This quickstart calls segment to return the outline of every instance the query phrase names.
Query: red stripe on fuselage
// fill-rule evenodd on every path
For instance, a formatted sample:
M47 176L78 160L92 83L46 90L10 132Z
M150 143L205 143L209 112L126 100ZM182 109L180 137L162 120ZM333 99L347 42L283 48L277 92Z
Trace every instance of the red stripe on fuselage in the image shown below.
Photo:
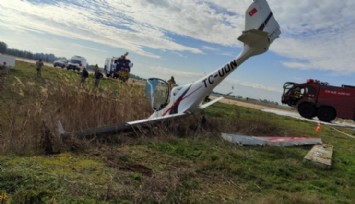
M168 113L174 108L179 105L181 101L192 95L194 93L201 88L202 88L202 84L200 87L193 91L188 95L184 97L180 98L169 108L163 113L163 117L164 116Z

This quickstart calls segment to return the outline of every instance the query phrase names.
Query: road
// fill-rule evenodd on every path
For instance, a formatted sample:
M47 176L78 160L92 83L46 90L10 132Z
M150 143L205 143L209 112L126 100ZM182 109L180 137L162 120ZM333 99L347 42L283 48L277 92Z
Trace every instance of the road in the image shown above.
M228 104L231 104L243 107L251 108L260 110L266 112L273 113L277 115L290 117L295 119L308 121L311 122L334 126L337 127L344 127L348 128L355 129L355 122L351 120L345 120L337 119L329 123L321 121L316 117L312 119L312 120L301 117L297 111L292 109L287 109L287 107L284 107L280 106L279 108L276 106L272 108L270 106L239 101L239 100L228 99L224 98L220 102Z
M36 60L25 59L16 57L15 59L19 61L20 61L26 62L34 64L36 63ZM45 67L46 66L50 66L53 67L53 64L52 63L44 62Z
M229 99L225 98L220 101L220 102L224 103L229 104L245 107L250 108L262 110L262 109L269 108L268 106L259 104L250 103L237 100Z

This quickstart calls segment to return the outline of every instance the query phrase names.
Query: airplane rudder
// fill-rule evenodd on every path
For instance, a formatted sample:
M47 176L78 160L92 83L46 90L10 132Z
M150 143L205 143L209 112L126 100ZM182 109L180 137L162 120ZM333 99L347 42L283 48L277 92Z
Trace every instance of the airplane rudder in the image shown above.
M266 32L268 35L270 42L271 42L278 37L281 33L279 25L275 19L271 10L266 0L254 0L254 1L249 7L246 11L245 16L245 31L246 31L254 29Z
M271 11L266 1L264 0L254 0L254 2L250 5L246 11L245 16L245 30L255 29L259 29L260 26L263 22L267 16Z

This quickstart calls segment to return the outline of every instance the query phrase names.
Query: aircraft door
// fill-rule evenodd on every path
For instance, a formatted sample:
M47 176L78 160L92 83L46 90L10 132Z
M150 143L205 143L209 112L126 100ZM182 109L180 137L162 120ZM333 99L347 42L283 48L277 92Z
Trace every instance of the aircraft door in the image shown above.
M169 94L169 86L167 82L161 79L155 78L148 78L146 82L146 88L145 86L146 92L146 96L151 107L155 110L159 110L163 108L167 105Z

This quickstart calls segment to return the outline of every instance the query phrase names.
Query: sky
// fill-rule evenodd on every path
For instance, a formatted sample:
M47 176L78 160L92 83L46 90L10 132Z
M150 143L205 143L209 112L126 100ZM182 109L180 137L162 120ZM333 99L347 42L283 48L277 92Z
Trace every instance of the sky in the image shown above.
M173 75L178 84L190 83L219 68L233 59L241 52L243 44L237 39L244 29L245 11L253 0L54 0L0 0L0 41L5 42L9 47L34 52L52 53L57 56L69 58L74 55L84 56L90 64L97 64L103 68L106 57L119 56L128 51L128 57L133 63L132 73L144 78L156 77L167 80ZM336 1L332 0L303 0L293 1L267 0L281 29L280 38L276 39L266 53L250 58L223 81L214 91L225 93L233 91L233 95L274 101L280 103L284 83L288 81L302 83L311 78L339 86L343 84L355 85L355 14L355 0Z

